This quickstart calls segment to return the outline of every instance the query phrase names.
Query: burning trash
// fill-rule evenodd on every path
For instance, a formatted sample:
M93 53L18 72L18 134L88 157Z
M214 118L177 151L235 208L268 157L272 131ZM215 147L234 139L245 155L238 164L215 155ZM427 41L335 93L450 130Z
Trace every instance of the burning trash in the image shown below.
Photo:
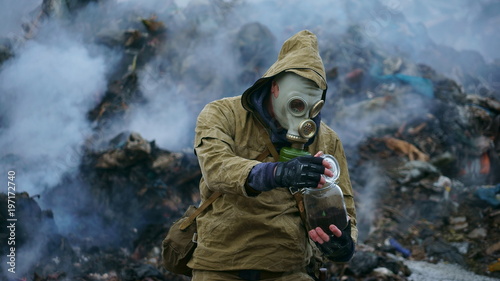
M453 265L485 280L500 279L500 64L489 46L478 52L435 43L430 35L451 39L457 32L443 31L445 26L460 25L454 17L440 13L440 9L457 10L452 4L420 5L423 14L441 14L440 22L427 18L424 23L411 22L417 15L406 11L415 1L396 6L378 0L366 4L340 0L334 10L328 0L315 3L271 1L264 7L253 1L147 1L139 5L133 1L46 1L12 4L13 19L6 16L0 39L0 165L2 172L15 171L15 182L1 191L0 276L6 280L105 280L182 281L190 278L168 272L161 264L161 243L173 221L179 218L188 206L198 204L201 173L192 145L195 117L207 102L217 98L238 95L272 63L280 40L305 27L318 32L329 86L322 120L335 129L344 144L358 213L359 240L352 260L347 263L324 263L329 280L418 280L420 265ZM492 1L471 4L471 17L481 29L472 41L498 47L497 27L499 6ZM296 9L306 11L293 17Z

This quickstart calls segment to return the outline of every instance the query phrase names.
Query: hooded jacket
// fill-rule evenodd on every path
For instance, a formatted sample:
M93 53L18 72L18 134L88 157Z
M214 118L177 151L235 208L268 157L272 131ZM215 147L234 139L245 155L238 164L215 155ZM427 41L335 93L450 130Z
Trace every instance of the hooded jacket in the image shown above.
M295 200L287 188L278 188L262 193L257 196L250 196L246 193L245 184L251 169L260 162L255 159L267 149L266 142L270 137L271 132L251 102L253 94L263 90L276 75L284 71L290 71L316 82L323 91L323 100L327 89L325 70L318 49L316 36L305 29L291 37L283 44L277 60L260 79L240 96L225 98L207 104L198 117L195 132L195 152L198 158L202 174L200 185L201 201L206 200L215 190L224 193L196 219L198 231L198 245L188 266L194 269L227 271L249 269L282 272L304 269L309 262L312 255L312 250L306 230L302 223ZM348 213L351 218L351 236L355 242L357 238L356 214L346 158L341 141L335 132L322 122L314 140L307 148L311 154L321 151L335 156L339 162L341 173L338 184L342 188ZM270 152L263 162L275 161Z

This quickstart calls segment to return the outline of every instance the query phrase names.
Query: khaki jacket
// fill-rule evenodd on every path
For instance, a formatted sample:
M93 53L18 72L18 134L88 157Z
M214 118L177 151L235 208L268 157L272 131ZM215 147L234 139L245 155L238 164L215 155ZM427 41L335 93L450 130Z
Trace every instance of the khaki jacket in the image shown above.
M263 126L258 115L254 113L247 97L260 88L274 76L280 72L290 70L314 81L326 91L325 73L321 59L318 53L316 37L308 31L303 31L288 39L283 46L277 61L268 72L241 96L226 98L212 102L205 106L198 118L194 145L203 176L200 182L201 200L206 200L215 190L224 193L208 209L197 218L198 236L198 245L191 260L188 265L194 269L215 270L231 270L250 269L274 271L279 272L303 269L309 262L312 252L306 230L301 221L294 197L290 193L287 188L277 188L254 197L248 196L245 190L245 183L252 168L260 162L255 159L267 149L265 140L269 138L268 129ZM356 218L353 196L344 150L336 133L326 125L322 123L313 143L307 148L312 155L321 150L336 157L340 165L341 173L339 184L343 191L348 211L351 218L352 236L355 241L357 237ZM270 154L263 162L275 161Z

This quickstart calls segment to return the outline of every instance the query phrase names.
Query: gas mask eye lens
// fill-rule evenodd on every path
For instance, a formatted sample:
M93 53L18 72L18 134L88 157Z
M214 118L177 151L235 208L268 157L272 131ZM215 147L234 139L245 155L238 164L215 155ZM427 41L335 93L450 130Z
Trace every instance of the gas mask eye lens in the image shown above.
M306 108L306 104L304 100L297 98L295 98L289 101L289 108L292 114L299 116L303 114Z
M309 114L311 119L316 117L320 112L324 104L324 100L319 100L321 101L316 102L311 109Z

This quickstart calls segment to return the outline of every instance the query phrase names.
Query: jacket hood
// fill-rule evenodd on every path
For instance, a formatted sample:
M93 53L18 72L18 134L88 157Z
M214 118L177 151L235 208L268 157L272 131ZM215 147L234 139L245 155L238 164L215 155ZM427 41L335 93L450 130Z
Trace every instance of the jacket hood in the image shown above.
M323 91L323 101L327 91L326 75L323 63L319 53L317 36L308 30L304 30L297 33L285 41L281 49L276 62L267 70L265 74L243 93L242 98L242 104L244 108L250 111L254 111L251 101L251 96L269 82L278 74L284 71L293 72L303 77L314 81Z

